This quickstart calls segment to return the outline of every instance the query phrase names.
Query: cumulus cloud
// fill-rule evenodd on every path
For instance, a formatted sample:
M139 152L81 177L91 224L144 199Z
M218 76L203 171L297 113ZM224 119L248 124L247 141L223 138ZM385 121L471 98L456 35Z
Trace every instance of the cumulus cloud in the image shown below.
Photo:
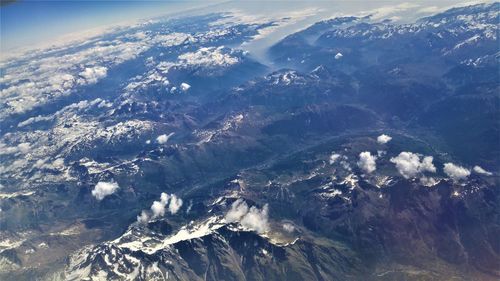
M269 230L268 215L268 210L269 208L267 203L263 208L259 210L259 209L254 206L250 208L248 213L242 218L240 222L244 227L255 230L259 233L263 233Z
M158 201L154 201L151 207L151 210L153 214L153 218L159 217L160 216L164 216L165 212L165 207L166 207L162 202Z
M5 144L1 143L0 144L0 155L6 155L13 154L18 152L18 148L16 146L10 147Z
M233 65L239 62L239 58L235 56L231 56L233 51L223 47L203 47L195 52L190 52L179 55L178 58L182 65L188 65L209 67L222 66L228 66Z
M88 67L84 70L78 74L85 80L79 80L80 85L81 84L94 84L98 82L98 80L102 79L102 78L106 77L107 73L107 67L97 66L93 67Z
M470 174L470 170L467 169L461 166L453 164L454 163L445 163L444 166L443 172L455 181L466 179Z
M371 154L370 152L366 151L365 152L361 152L359 155L359 160L357 163L358 167L364 171L366 173L371 173L376 170L376 161L377 157L372 155Z
M332 164L333 164L342 156L339 154L335 153L331 155L329 159L329 163Z
M179 209L180 209L183 204L183 203L182 199L178 198L176 195L172 195L171 198L169 206L169 210L171 214L173 214L177 213Z
M242 199L238 199L232 204L231 208L227 213L225 217L226 221L230 222L235 222L240 220L244 215L248 213L248 206Z
M487 171L481 167L477 165L473 167L473 170L475 173L484 175L491 176L492 174L491 172Z
M14 146L10 147L3 143L0 143L0 155L5 155L19 153L25 154L31 151L30 143L24 142L25 143L20 143L16 146Z
M182 199L178 198L174 193L170 195L164 192L162 192L160 196L160 201L154 201L152 206L151 204L151 210L153 213L153 218L154 218L166 215L165 214L166 208L167 210L167 207L171 214L175 214L181 208L182 204ZM169 201L170 199L170 203L169 205Z
M64 159L62 158L59 158L55 159L52 163L52 168L57 169L62 169L64 166Z
M392 140L392 137L389 136L385 134L383 134L377 137L377 142L381 144L385 144Z
M192 87L188 84L186 83L181 83L180 88L181 90L185 92L187 91Z
M242 199L238 199L231 205L231 209L226 213L225 220L228 222L234 222L239 221L242 226L246 228L254 230L259 233L263 233L269 230L268 214L269 210L268 204L264 205L263 209L259 209L253 205L250 209L248 206Z
M428 177L422 176L420 179L420 183L424 186L429 186L427 187L434 186L436 183L437 185L437 181L434 178L430 177Z
M157 139L156 139L159 144L163 144L167 143L169 139L174 133L171 133L167 135L165 134L158 136Z
M21 143L17 145L18 150L22 153L25 154L29 152L30 152L30 144L25 142L26 143Z
M164 216L167 210L172 214L177 213L183 204L183 200L179 198L174 194L168 194L163 192L160 196L160 200L153 202L150 208L151 212L149 214L147 211L143 210L139 216L137 216L137 222L142 223L148 222L150 218L155 218L159 217Z
M94 197L98 200L100 201L101 200L105 197L114 193L119 187L118 183L112 182L98 182L95 187L91 192Z
M149 220L149 216L148 214L144 209L138 217L137 215L137 221L140 223L147 223Z
M436 168L433 164L433 156L426 156L421 161L420 157L422 157L418 154L410 152L401 152L398 156L390 159L391 162L395 164L398 171L403 177L407 179L415 177L425 172L432 172L432 173L436 172Z
M4 75L0 79L0 83L4 86L0 91L4 105L0 111L0 120L8 116L29 111L36 107L49 103L63 96L70 95L76 87L95 83L100 79L106 76L108 69L126 61L134 58L156 44L163 44L167 37L180 37L176 40L166 40L174 44L184 42L185 36L177 36L171 33L166 36L159 35L152 35L139 40L127 41L119 34L108 40L92 40L81 46L81 42L60 47L56 53L53 48L44 49L15 59L8 63L4 64L2 71ZM74 46L79 46L78 51L71 51ZM96 61L107 66L96 65Z
M153 218L159 217L160 216L164 216L166 208L168 204L169 199L173 196L175 196L176 195L172 195L172 196L166 193L161 193L160 200L161 201L154 201L151 207L151 211L153 212Z

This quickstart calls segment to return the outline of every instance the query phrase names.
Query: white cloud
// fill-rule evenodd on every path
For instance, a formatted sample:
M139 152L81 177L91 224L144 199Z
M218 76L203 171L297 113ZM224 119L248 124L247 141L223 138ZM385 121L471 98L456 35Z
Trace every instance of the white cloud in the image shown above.
M181 90L185 92L187 91L192 87L188 84L186 83L181 83L180 88Z
M118 183L112 182L98 182L94 189L93 189L91 193L96 199L100 201L101 200L105 197L114 193L119 187Z
M78 42L73 45L63 46L56 50L48 48L31 54L25 54L19 59L13 59L1 65L3 75L0 78L0 83L4 86L0 91L0 95L4 103L0 107L0 120L14 114L27 112L38 106L42 106L64 96L72 94L77 87L95 83L107 75L108 69L129 60L133 59L156 44L167 46L182 44L189 36L185 34L175 33L165 34L149 34L145 37L138 37L131 41L124 36L115 36L108 41L101 38L85 42ZM76 52L73 52L73 47L78 47ZM202 33L198 36L207 36ZM97 61L101 65L96 65Z
M228 25L213 27L221 23L216 20L208 31L189 34L169 31L161 32L147 32L142 25L118 30L109 30L88 40L77 40L69 44L42 49L32 52L9 57L9 60L1 60L0 65L2 72L0 79L1 88L0 93L3 102L0 106L0 121L14 114L24 113L72 94L80 87L95 83L106 76L116 66L124 62L134 59L154 46L171 47L192 43L209 44L220 38L225 38L232 32L230 27L239 24L234 21ZM245 52L222 47L203 47L193 52L187 52L179 56L175 62L166 62L170 65L184 66L223 67L239 63ZM248 28L259 31L266 28L255 25ZM166 85L170 84L164 76L158 83ZM268 18L262 23L284 18L280 17L275 19ZM145 84L141 82L134 86Z
M17 146L10 147L3 143L0 143L0 155L5 155L14 154L18 152L18 150Z
M180 45L188 41L194 41L198 40L198 39L189 34L176 32L172 32L174 33L156 35L153 39L153 43L156 44L160 44L165 47L168 47Z
M225 220L228 222L234 222L239 221L242 226L246 228L254 230L259 233L268 232L269 228L268 216L269 208L267 203L261 210L254 206L249 209L248 206L242 199L238 199L231 205L231 209L226 213Z
M160 216L164 216L165 212L165 208L166 206L160 201L154 201L151 207L151 212L152 210L153 216L151 217L155 218Z
M432 173L436 172L436 168L433 164L433 156L427 156L420 160L420 155L415 153L409 152L401 152L398 156L390 159L391 162L395 164L398 171L401 175L407 179L415 177L425 172L432 172Z
M483 169L483 168L477 165L473 167L473 171L476 173L485 175L490 176L492 175L492 173Z
M444 8L442 8L435 6L427 6L429 7L424 7L416 11L416 13L433 14L434 14L441 11Z
M193 206L193 200L190 200L189 204L186 210L186 212L188 215L191 211Z
M30 143L24 142L25 143L20 143L16 146L12 146L10 147L3 143L0 143L0 155L6 155L20 153L25 154L31 151Z
M52 163L52 168L55 169L60 169L64 168L64 159L62 158L59 158L55 159Z
M436 171L436 169L434 165L433 164L433 157L431 156L425 156L422 160L420 167L422 172L430 172L435 173Z
M362 169L365 173L371 173L376 170L376 161L377 157L372 155L371 154L370 152L366 151L365 152L361 152L359 155L359 160L357 163L358 167Z
M428 177L422 176L420 179L420 183L425 186L429 186L427 187L434 186L436 183L437 185L437 181L434 178L430 177Z
M232 203L231 209L227 212L225 216L225 220L231 223L231 222L235 222L240 220L247 212L248 214L248 205L241 199L239 199Z
M295 230L295 226L289 223L284 223L282 226L284 230L290 233L294 232Z
M162 192L160 196L160 200L162 203L162 204L166 205L170 197L171 198L172 196L176 196L174 195L170 195L166 193Z
M329 163L332 164L333 164L342 156L339 154L335 153L331 155L329 159Z
M268 215L268 208L269 210L268 204L265 204L261 210L260 210L254 206L252 206L249 210L249 211L240 221L241 225L247 228L252 229L258 232L259 233L263 233L269 230Z
M138 217L137 215L137 221L140 223L147 223L149 220L149 216L148 214L144 209Z
M179 198L174 194L168 194L162 192L159 201L154 201L150 208L152 213L151 217L156 218L162 216L164 216L167 210L172 214L177 213L183 204L183 200ZM140 217L138 215L138 221L140 222L144 220L144 219L148 220L150 218L144 210Z
M239 58L232 56L232 52L221 46L222 47L203 47L195 52L190 52L179 55L178 58L182 65L187 65L209 67L224 66L228 66L233 65L239 62Z
M467 1L463 2L453 3L452 5L442 6L429 6L421 8L416 11L416 13L423 14L436 14L436 13L445 11L449 9L467 6L479 4L484 3L484 1Z
M380 7L370 11L362 13L360 14L370 14L372 15L371 19L378 20L386 18L390 15L393 15L399 13L404 12L408 10L416 8L420 6L419 4L410 3L408 2L404 2L406 3L401 3L396 5Z
M45 163L46 159L38 159L33 166L36 168L42 168Z
M169 198L170 200L170 195L167 194L162 192L160 197L160 201L154 201L151 207L151 211L153 212L153 218L159 217L160 216L164 216L165 212L166 206L168 203Z
M97 66L93 67L89 67L85 68L86 69L78 74L85 80L78 82L83 85L88 84L93 84L97 83L97 81L107 76L107 67Z
M24 142L26 143L21 143L17 145L18 150L22 153L25 154L29 152L30 150L30 143Z
M179 198L175 195L172 195L171 198L169 206L169 210L171 214L173 214L177 213L179 209L180 209L183 204L183 200Z
M28 119L19 123L18 122L18 127L22 127L33 124L34 123L42 121L49 121L53 120L54 116L42 116L38 115L38 116L28 118ZM56 113L57 115L57 112Z
M381 144L385 144L392 140L392 137L391 137L387 135L383 134L377 137L377 142Z
M156 139L159 144L165 144L174 133L170 133L169 135L164 134L157 137L157 139Z
M444 166L444 173L450 177L452 179L456 181L463 179L466 179L470 174L470 170L467 169L458 165L456 165L452 163L445 163Z

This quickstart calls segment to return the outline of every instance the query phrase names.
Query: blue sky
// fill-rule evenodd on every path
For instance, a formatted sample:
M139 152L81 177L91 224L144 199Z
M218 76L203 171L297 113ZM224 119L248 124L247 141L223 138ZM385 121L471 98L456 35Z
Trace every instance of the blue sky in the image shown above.
M196 7L212 4L211 1L125 1L116 0L96 1L61 0L57 1L21 0L4 6L0 10L1 50L5 51L20 47L27 47L52 40L63 35L105 26L129 22L144 18L174 13Z

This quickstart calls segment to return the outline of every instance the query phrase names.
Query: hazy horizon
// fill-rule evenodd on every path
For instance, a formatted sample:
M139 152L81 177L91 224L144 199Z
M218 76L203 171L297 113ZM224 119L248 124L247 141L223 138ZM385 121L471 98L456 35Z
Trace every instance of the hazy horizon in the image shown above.
M416 17L421 16L456 5L462 5L474 2L466 1L456 1L450 0L437 2L425 1L373 1L369 3L361 1L314 1L305 3L296 1L185 1L121 1L117 0L99 1L48 1L27 0L14 2L1 7L1 39L0 53L2 57L9 57L9 53L22 53L29 50L48 47L101 34L110 28L117 26L127 26L135 22L155 18L175 17L184 14L195 14L238 10L256 16L277 13L284 17L289 13L309 11L299 22L275 30L272 35L261 39L247 47L256 53L263 52L263 49L290 33L301 29L319 20L343 14L354 14L382 8L384 15L391 15L391 8L393 13L404 14L405 9L420 9L420 13L410 13L401 20L411 21ZM474 1L478 2L492 2L490 1Z

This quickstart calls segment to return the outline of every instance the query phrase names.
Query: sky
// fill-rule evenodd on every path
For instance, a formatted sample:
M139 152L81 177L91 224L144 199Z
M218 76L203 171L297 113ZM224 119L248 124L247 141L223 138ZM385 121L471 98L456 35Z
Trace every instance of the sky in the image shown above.
M98 32L100 29L116 25L130 24L138 20L163 15L175 15L180 12L217 3L216 1L137 1L103 0L99 1L81 0L58 0L54 1L30 0L20 0L1 6L0 13L1 50L7 51L19 48L29 48L29 46L45 43L49 44L51 40L55 40L65 36L77 34L84 31L88 33L93 31Z
M298 11L309 9L313 11L310 15L294 25L278 30L274 36L262 40L272 40L266 44L257 45L258 41L249 47L256 52L261 48L296 30L325 18L329 18L337 14L349 14L384 7L395 7L418 3L422 8L431 7L437 8L451 6L468 0L411 1L393 0L378 1L368 0L363 1L355 0L331 1L229 1L222 0L186 1L158 0L154 1L118 0L53 0L49 1L35 0L20 0L1 6L0 11L0 55L6 53L39 48L52 45L56 42L98 33L112 26L125 25L131 24L139 20L161 16L178 16L183 13L205 12L241 9L249 13L282 13ZM412 20L412 15L408 15L401 20Z

